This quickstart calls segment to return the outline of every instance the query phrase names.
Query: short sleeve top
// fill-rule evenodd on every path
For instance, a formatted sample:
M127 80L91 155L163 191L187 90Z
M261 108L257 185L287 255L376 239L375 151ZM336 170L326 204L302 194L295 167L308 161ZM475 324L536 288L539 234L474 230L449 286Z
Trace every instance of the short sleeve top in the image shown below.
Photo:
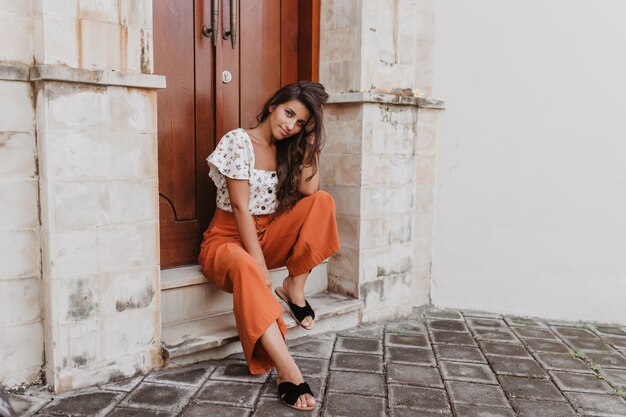
M278 204L276 196L276 190L278 179L275 171L254 169L255 161L254 150L249 136L244 129L238 128L227 133L223 136L215 149L207 159L209 166L209 175L217 187L217 195L216 199L217 207L225 211L232 212L226 181L226 177L233 179L248 179L250 187L249 209L252 215L272 214L276 211Z

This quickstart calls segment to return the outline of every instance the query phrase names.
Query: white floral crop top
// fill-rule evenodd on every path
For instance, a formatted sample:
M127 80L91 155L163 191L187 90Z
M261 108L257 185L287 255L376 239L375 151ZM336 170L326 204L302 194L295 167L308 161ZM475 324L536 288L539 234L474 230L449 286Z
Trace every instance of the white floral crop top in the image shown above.
M276 171L259 170L254 168L255 158L253 147L250 138L244 129L238 128L227 133L223 136L215 149L207 159L210 168L209 175L217 187L217 195L216 199L217 207L225 211L232 212L225 176L232 179L248 179L250 187L249 211L254 215L272 214L276 211L278 204L276 196L276 188L278 181Z

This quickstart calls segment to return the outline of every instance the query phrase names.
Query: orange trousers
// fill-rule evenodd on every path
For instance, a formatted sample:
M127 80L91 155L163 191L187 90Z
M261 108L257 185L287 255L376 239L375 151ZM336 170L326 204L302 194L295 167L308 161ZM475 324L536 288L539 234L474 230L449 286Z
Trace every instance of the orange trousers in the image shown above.
M203 274L219 288L233 294L233 307L237 328L250 373L257 374L269 372L275 365L261 344L257 342L271 324L276 321L283 336L287 328L281 317L283 309L268 287L258 266L250 254L243 248L233 214L219 209L203 236L199 259ZM340 248L335 215L335 204L331 196L322 190L301 199L292 209L277 216L273 215L253 216L256 226L258 239L265 258L268 269L286 266L290 276L297 276L308 272Z

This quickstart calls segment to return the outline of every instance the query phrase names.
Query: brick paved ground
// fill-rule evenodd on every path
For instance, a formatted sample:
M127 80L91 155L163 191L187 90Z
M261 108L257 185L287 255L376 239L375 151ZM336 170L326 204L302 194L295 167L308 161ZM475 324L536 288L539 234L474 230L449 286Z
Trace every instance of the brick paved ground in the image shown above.
M168 370L62 396L53 396L39 387L33 387L11 399L24 416L88 416L131 417L176 416L189 417L212 416L356 416L360 417L501 416L561 417L574 416L626 416L626 326L570 324L470 312L433 309L414 313L411 318L369 325L335 334L327 334L291 343L291 350L318 399L318 409L308 413L290 411L277 400L274 375L249 376L240 354L224 360L206 362L183 368Z

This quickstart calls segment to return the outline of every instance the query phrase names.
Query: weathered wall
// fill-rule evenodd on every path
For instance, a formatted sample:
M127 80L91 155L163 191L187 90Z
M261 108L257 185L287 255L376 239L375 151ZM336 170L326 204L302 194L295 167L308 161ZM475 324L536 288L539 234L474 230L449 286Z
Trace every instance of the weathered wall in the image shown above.
M479 0L470 2L442 0L437 3L437 29L435 93L446 99L447 109L440 115L436 197L435 245L432 295L434 305L575 320L579 319L626 323L626 189L624 163L626 156L626 126L622 121L626 106L626 56L624 52L626 3L619 0L593 2L580 0L528 1Z
M0 194L2 201L0 205L0 384L11 385L27 381L37 381L43 362L43 324L40 304L41 286L40 233L39 220L37 160L34 103L34 87L26 81L28 66L34 61L31 34L32 21L30 1L0 2Z

